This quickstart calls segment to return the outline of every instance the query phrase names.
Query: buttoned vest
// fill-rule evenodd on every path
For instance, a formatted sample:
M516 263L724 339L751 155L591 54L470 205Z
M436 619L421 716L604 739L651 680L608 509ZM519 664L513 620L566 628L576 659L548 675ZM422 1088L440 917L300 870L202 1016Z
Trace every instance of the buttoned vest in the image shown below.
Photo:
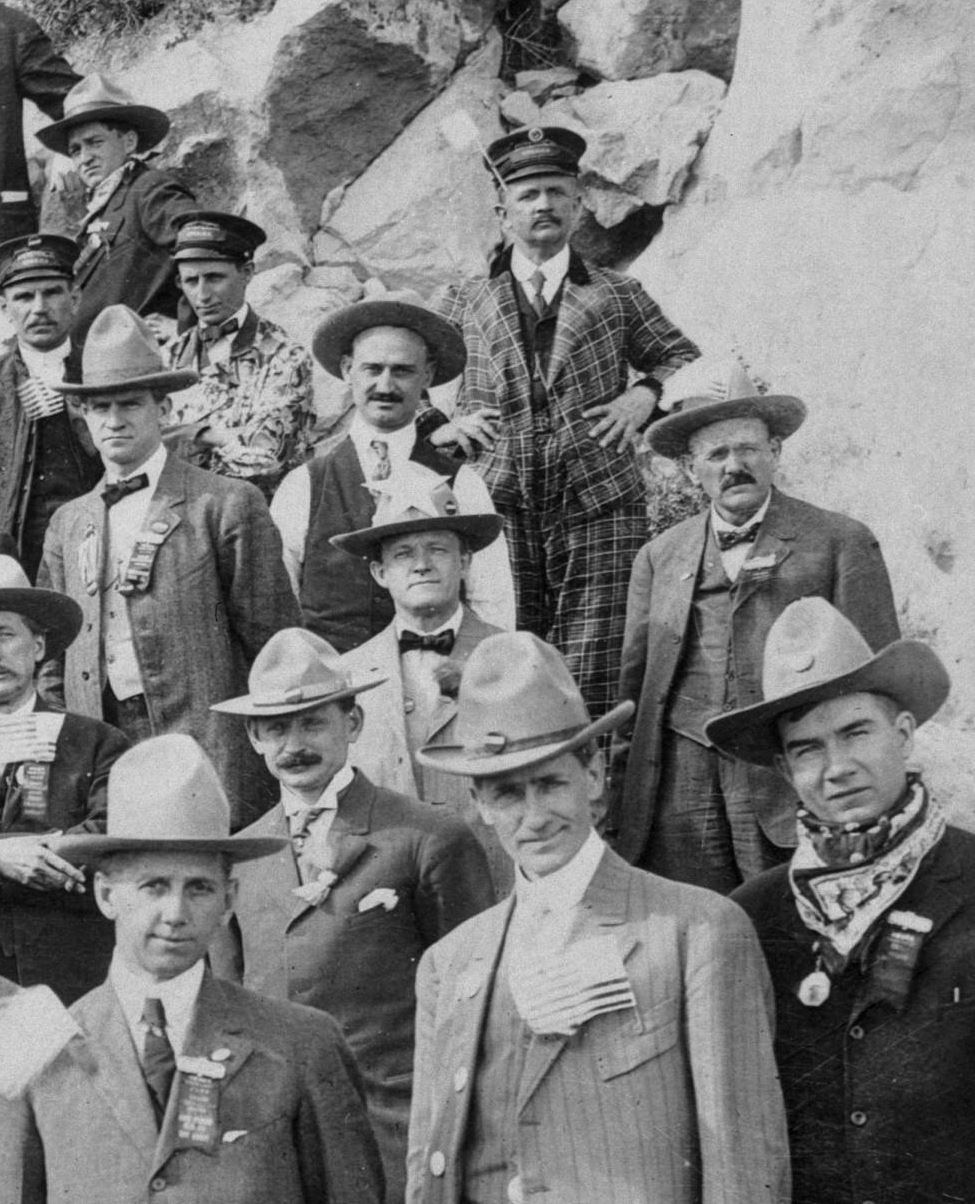
M389 594L374 582L367 561L331 546L330 537L369 527L375 512L375 500L368 489L354 444L347 437L331 453L308 462L311 490L308 531L306 536L299 600L305 625L343 653L375 636L391 622L395 611ZM426 442L418 438L409 458L454 481L458 465L430 447Z

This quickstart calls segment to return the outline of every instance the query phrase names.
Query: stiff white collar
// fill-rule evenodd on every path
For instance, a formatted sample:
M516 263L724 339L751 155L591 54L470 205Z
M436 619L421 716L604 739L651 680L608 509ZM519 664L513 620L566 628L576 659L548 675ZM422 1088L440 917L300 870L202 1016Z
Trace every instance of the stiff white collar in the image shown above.
M155 997L161 1000L166 1016L167 1034L175 1053L179 1054L183 1049L205 971L203 958L181 974L162 982L157 982L148 975L137 972L123 962L116 949L109 971L109 979L117 995L137 1050L141 1054L146 1029L141 1019L146 998Z
M31 346L18 339L18 347L20 355L30 375L53 388L57 388L64 380L64 363L71 350L70 338L65 338L60 344L53 348L42 350Z
M595 830L591 830L583 845L566 865L540 878L529 880L519 869L516 874L516 896L518 904L540 910L544 909L558 913L565 913L579 904L595 873L606 847L604 843Z
M166 463L167 451L166 446L162 444L139 466L129 470L123 475L118 475L114 466L106 472L106 483L112 483L119 482L144 472L148 476L147 496L151 497L157 486L161 475Z
M562 250L540 264L533 262L516 246L512 249L511 264L511 271L516 280L523 284L528 283L539 269L545 277L544 294L548 300L550 292L554 295L568 271L570 260L570 250L567 244Z
M763 520L770 504L772 494L770 489L765 500L756 512L744 523L737 526L722 518L712 504L711 517L712 526L715 531L737 531L760 524Z
M364 466L370 463L370 457L375 456L369 445L375 440L380 440L387 445L390 462L395 466L408 460L413 450L416 440L416 428L413 422L393 431L382 430L369 425L357 411L352 420L349 430L349 437L354 445L361 464Z
M463 619L463 604L458 604L457 609L447 621L432 631L424 632L419 632L409 619L397 613L394 619L395 632L398 639L406 631L414 632L419 635L427 635L434 636L450 629L456 637Z
M281 792L281 799L284 810L289 820L312 807L328 810L338 810L338 795L350 785L354 778L354 769L346 763L332 778L314 804L309 805L299 796L282 785Z

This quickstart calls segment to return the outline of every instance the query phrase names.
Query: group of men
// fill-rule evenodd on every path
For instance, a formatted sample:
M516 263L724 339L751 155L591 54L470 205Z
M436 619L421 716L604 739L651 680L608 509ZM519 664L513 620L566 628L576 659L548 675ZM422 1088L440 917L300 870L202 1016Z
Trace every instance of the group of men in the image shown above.
M433 306L397 293L342 308L322 322L311 349L321 366L348 384L355 410L347 435L312 456L310 355L250 308L245 293L264 232L244 218L207 209L140 157L166 135L167 115L49 62L48 147L71 155L90 193L81 243L26 231L0 245L0 300L17 336L0 365L0 704L0 977L0 1062L0 1184L2 1201L146 1199L419 1204L654 1202L843 1204L975 1199L975 1102L969 1084L975 843L951 826L912 762L914 730L946 701L948 674L926 645L901 638L884 558L866 526L783 494L773 483L782 447L806 418L799 399L760 392L738 364L710 365L633 280L585 262L568 246L580 209L581 137L553 126L514 131L486 150L507 247L486 278L447 290ZM684 469L706 499L703 511L650 541L636 450L641 440ZM428 405L428 389L461 378L451 416ZM25 46L36 36L19 16L10 27Z

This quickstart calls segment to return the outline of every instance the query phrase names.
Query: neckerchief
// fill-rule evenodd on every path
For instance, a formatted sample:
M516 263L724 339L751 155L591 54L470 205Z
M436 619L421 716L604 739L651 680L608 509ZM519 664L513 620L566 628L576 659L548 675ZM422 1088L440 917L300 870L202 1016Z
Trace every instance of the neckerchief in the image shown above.
M131 158L108 175L95 187L88 199L86 212L82 227L83 231L87 227L91 220L104 210L112 197L127 176L134 168L137 162L135 158Z
M841 971L858 945L913 881L923 858L942 837L947 823L941 806L929 795L918 774L909 774L906 800L898 809L865 826L826 825L800 810L798 846L790 864L789 878L799 914L805 926L820 935L823 958L832 974Z

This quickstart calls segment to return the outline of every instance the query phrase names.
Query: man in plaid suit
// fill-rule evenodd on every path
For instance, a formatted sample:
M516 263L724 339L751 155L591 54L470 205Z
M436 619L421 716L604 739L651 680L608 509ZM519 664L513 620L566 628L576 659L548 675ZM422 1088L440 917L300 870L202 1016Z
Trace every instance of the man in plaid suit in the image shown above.
M433 443L456 437L472 447L472 465L481 473L504 520L514 572L519 625L561 649L590 709L602 714L615 698L630 566L646 534L646 503L633 445L656 408L664 379L698 352L634 280L584 262L568 245L582 206L577 177L585 140L567 129L548 127L518 130L491 144L486 153L499 190L496 209L509 246L495 263L488 279L470 281L445 293L438 312L462 329L468 354L455 422L434 433ZM628 367L646 375L628 389Z

